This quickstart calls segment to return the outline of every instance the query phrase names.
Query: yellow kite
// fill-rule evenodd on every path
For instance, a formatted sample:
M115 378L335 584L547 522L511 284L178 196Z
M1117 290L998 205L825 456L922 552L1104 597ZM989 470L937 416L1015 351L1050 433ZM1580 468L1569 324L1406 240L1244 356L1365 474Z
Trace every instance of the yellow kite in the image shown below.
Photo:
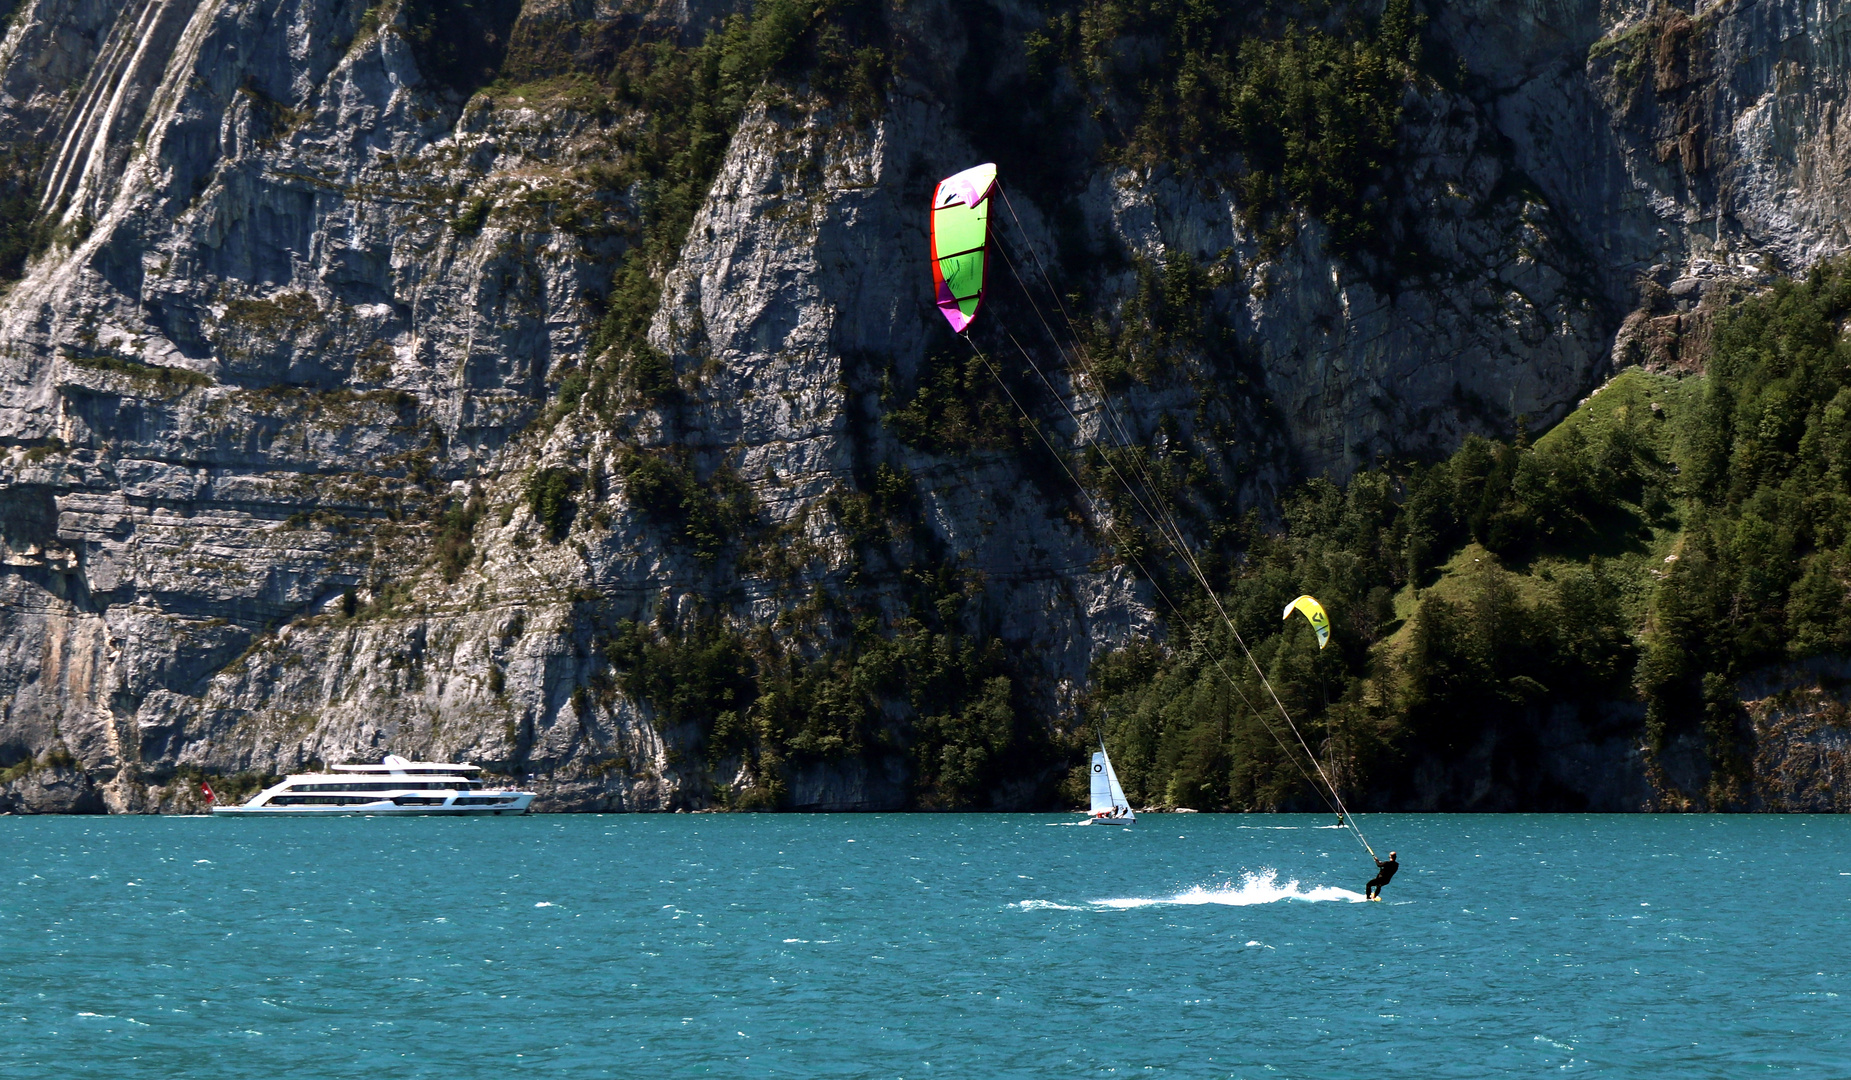
M1324 609L1316 599L1309 595L1301 595L1293 601L1284 609L1283 618L1289 620L1294 611L1302 612L1316 632L1320 650L1329 643L1329 619Z

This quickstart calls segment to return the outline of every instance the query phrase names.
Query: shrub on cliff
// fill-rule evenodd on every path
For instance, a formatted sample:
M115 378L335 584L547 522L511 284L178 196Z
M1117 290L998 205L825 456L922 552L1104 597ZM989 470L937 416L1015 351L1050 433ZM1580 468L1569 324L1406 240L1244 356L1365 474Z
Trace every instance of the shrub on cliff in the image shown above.
M580 477L575 470L559 466L548 466L537 470L529 477L525 491L530 510L550 540L556 541L562 538L569 529L577 506L571 497Z
M1372 239L1380 224L1382 178L1394 155L1403 96L1415 80L1421 59L1420 22L1409 0L1389 0L1371 28L1347 5L1285 18L1269 7L1215 6L1180 0L1089 0L1074 21L1055 20L1029 44L1033 61L1045 68L1044 56L1061 38L1095 101L1095 112L1115 133L1116 152L1126 164L1148 167L1165 161L1196 169L1236 159L1246 212L1254 225L1264 224L1289 206L1305 210L1328 224L1333 249L1347 253Z

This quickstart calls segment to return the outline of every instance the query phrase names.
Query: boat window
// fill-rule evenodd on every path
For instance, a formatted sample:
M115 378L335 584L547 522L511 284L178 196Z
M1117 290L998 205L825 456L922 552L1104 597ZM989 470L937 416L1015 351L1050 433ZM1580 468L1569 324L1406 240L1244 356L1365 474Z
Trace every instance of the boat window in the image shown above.
M271 798L266 805L281 806L304 805L354 805L375 803L381 801L376 798L363 796L314 795L278 795Z
M332 791L336 792L375 791L449 790L461 787L465 782L398 781L394 782L342 782L292 785L287 791Z

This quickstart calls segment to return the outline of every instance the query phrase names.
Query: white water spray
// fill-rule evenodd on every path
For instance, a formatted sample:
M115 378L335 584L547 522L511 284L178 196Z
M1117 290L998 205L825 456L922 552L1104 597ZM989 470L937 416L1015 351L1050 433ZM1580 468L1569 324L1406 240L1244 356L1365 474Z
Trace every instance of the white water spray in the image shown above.
M1335 886L1302 887L1296 879L1279 882L1276 869L1268 868L1244 874L1237 885L1231 883L1208 887L1196 886L1171 896L1107 899L1093 901L1094 907L1123 910L1162 906L1193 906L1214 905L1240 907L1260 905L1292 900L1308 902L1366 902L1362 894Z

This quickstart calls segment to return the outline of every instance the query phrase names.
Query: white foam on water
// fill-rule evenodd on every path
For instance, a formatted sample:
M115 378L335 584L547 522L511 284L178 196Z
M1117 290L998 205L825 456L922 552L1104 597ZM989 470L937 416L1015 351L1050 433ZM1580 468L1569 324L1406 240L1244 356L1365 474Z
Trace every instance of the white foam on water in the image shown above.
M1066 911L1087 910L1083 907L1067 905L1045 900L1032 899L1010 904L1009 906L1024 910L1059 910Z
M1309 902L1367 902L1363 894L1333 886L1320 886L1304 889L1296 879L1280 884L1275 870L1268 868L1244 874L1238 885L1228 884L1212 887L1197 886L1168 897L1105 899L1094 901L1097 907L1125 910L1156 906L1191 906L1214 905L1244 907L1293 900Z
M534 905L535 908L548 908L556 906L553 902L536 902Z

